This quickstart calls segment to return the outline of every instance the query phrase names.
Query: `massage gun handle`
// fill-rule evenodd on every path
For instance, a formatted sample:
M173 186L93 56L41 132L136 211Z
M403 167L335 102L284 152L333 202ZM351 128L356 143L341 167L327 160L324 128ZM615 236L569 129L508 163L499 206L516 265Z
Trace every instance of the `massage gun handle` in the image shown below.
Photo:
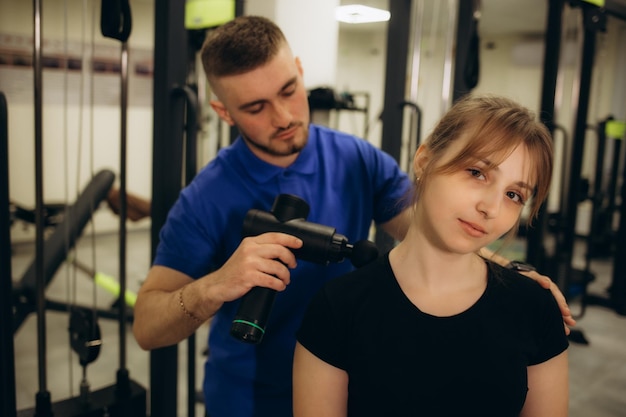
M240 340L247 343L256 344L260 343L264 335L268 317L272 309L276 294L275 290L264 287L255 287L242 297L238 311L233 320L231 327L231 335Z

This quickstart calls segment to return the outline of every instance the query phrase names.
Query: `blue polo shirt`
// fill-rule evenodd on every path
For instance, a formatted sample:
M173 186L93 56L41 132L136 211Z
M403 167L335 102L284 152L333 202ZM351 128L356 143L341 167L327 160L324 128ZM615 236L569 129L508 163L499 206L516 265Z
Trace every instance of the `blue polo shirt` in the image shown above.
M244 217L251 208L270 211L275 198L278 194L292 194L309 203L310 211L307 221L333 227L352 242L368 238L371 222L384 223L399 214L403 207L399 200L409 191L410 181L392 157L362 139L323 127L311 125L307 144L292 165L286 168L276 167L257 158L241 138L219 152L215 159L205 166L181 193L160 233L160 240L154 263L178 270L196 279L222 266L239 245ZM299 260L297 268L291 271L291 282L287 289L277 294L262 342L257 345L243 343L230 335L231 322L238 309L239 301L225 303L212 320L209 335L209 353L205 368L204 392L207 411L211 417L238 416L292 416L291 388L293 352L296 340L295 335L310 299L330 279L354 269L349 260L325 266Z

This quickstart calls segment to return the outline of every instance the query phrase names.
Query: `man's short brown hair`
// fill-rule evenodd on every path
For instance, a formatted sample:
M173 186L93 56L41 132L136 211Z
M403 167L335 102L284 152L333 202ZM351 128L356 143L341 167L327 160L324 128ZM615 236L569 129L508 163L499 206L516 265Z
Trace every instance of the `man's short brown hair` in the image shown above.
M286 43L286 39L280 28L269 19L258 16L240 16L209 32L202 48L201 57L204 69L209 81L222 76L237 75L250 71L270 61L277 53L282 45Z

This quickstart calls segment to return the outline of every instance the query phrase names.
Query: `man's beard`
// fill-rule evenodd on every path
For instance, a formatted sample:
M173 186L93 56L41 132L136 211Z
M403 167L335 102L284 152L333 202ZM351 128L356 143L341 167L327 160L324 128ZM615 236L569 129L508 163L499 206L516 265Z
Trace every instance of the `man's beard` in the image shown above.
M243 130L239 129L240 133L242 137L250 147L254 148L268 155L280 157L293 155L299 153L303 149L306 144L308 140L308 129L302 129L302 125L299 125L300 131L304 130L304 139L301 143L297 143L293 142L285 149L278 149L272 146L270 141L270 146L263 145L250 138ZM294 126L289 126L286 130L291 128ZM280 135L280 131L275 133Z

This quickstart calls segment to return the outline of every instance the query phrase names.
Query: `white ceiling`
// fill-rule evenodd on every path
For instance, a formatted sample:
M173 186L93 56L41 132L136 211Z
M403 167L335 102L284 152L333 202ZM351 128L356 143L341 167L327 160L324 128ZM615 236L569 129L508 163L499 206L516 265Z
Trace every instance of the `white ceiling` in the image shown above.
M479 24L479 31L483 35L513 34L534 35L543 34L546 24L548 0L481 0L481 18ZM431 24L436 11L435 3L439 1L440 13L440 20L447 17L441 10L445 10L448 2L444 0L414 0L414 5L420 1L424 2L424 30L428 30L427 25ZM339 27L343 30L365 30L369 31L386 30L386 23L380 23L353 25L341 23ZM389 10L388 0L341 0L340 4L360 4ZM445 27L445 23L440 23L440 27Z

